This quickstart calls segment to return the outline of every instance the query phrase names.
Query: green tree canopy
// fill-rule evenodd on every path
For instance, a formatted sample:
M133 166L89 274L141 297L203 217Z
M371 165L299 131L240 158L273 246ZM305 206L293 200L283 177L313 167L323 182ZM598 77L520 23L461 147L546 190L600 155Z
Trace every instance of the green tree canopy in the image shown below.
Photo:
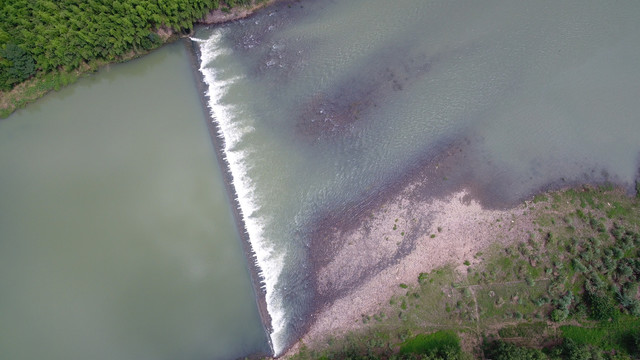
M0 2L0 47L2 51L0 62L0 88L6 89L30 77L37 71L48 72L60 68L71 70L86 62L98 59L112 61L130 52L159 46L163 42L154 32L161 27L169 27L178 32L193 29L193 23L204 16L208 11L219 7L219 0L5 0ZM234 4L247 4L249 0L236 0Z
M0 52L0 56L2 57L2 62L0 62L0 87L3 89L10 89L13 85L23 81L34 75L36 71L35 66L35 62L32 56L20 47L12 43L8 43Z

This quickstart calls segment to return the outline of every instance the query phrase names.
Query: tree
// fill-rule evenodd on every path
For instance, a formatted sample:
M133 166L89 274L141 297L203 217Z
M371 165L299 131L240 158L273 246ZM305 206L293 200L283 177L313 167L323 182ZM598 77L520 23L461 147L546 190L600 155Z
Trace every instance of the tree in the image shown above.
M0 50L0 55L5 61L1 69L0 80L0 86L6 90L11 88L15 84L24 81L36 73L35 62L32 56L21 48L13 43L8 43L4 49Z
M569 360L591 360L600 352L596 349L592 349L587 345L579 345L571 339L565 339L560 347L561 351L562 357Z

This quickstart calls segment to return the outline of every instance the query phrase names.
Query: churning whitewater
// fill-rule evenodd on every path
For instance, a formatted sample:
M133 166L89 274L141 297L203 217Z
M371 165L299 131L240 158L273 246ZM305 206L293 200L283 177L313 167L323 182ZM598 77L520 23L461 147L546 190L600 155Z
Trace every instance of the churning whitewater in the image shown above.
M249 154L249 150L240 150L236 149L242 138L256 129L250 126L242 125L236 118L245 115L236 107L229 104L223 104L221 100L226 93L228 85L234 82L237 78L224 79L219 69L207 66L217 58L226 54L225 49L220 44L225 28L215 29L209 40L191 39L199 45L201 61L200 71L208 88L207 94L212 121L216 122L219 130L219 137L224 145L225 160L231 173L237 201L253 252L254 260L260 270L259 275L265 295L267 310L271 318L271 333L269 334L274 353L277 355L281 353L286 345L285 320L285 312L275 293L275 288L283 268L283 262L284 254L275 252L266 240L264 234L264 219L257 214L258 207L255 197L253 182L247 174L248 165L246 159Z

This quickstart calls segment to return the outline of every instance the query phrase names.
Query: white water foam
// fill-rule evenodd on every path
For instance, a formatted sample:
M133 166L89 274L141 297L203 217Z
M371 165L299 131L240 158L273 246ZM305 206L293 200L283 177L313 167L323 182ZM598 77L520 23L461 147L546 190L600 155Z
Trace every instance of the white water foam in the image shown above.
M221 100L225 93L228 86L234 83L238 78L223 81L219 79L219 71L206 65L228 51L222 47L221 40L225 29L216 29L209 39L193 39L199 46L201 54L201 61L200 70L208 87L209 105L212 117L219 127L219 136L224 142L224 155L230 170L241 214L249 239L253 253L254 260L258 268L262 287L265 291L266 308L271 318L272 332L269 334L273 350L276 356L283 352L287 342L285 311L280 300L277 298L275 289L280 275L283 269L284 254L278 254L264 236L264 219L256 214L259 209L254 192L255 188L253 182L248 175L249 166L247 162L248 151L238 151L233 149L244 137L256 129L247 125L243 126L241 119L237 118L239 114L232 104L223 104Z

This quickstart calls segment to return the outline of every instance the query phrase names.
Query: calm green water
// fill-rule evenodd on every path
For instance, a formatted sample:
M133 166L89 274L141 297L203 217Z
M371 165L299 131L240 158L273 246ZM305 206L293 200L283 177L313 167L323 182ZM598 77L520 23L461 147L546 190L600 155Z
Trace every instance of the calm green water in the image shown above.
M154 359L227 359L270 350L260 321L246 263L217 161L206 128L188 57L182 44L175 44L128 64L115 66L47 97L0 122L0 358L13 360L54 359Z
M347 222L387 189L422 164L445 153L450 145L463 143L461 159L443 177L455 177L498 206L510 205L549 185L611 180L630 187L637 173L640 150L640 45L640 2L636 0L609 2L584 0L544 1L357 0L337 1L285 2L246 20L218 28L201 30L194 38L203 53L201 70L209 85L210 109L221 127L240 202L259 266L263 272L269 310L274 320L272 338L277 353L286 347L302 328L314 306L314 282L310 250L322 248L322 238L311 244L309 234L315 228L333 225L317 221L328 214ZM426 183L442 183L441 179L426 178Z

